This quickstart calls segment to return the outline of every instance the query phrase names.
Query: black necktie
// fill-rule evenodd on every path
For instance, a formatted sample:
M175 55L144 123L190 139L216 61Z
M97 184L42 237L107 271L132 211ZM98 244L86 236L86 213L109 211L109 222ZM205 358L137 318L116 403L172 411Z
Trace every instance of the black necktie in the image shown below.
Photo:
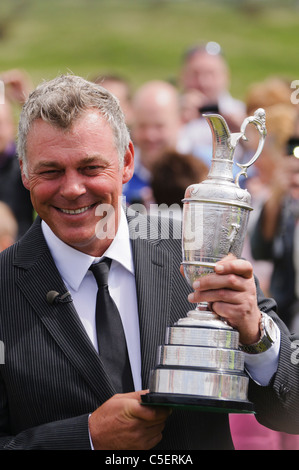
M96 325L99 353L106 370L110 377L113 383L117 393L126 393L134 390L131 370L123 327L119 312L115 303L110 295L108 288L108 277L111 261L109 258L104 258L101 262L91 265L90 269L94 274L98 287L96 307Z

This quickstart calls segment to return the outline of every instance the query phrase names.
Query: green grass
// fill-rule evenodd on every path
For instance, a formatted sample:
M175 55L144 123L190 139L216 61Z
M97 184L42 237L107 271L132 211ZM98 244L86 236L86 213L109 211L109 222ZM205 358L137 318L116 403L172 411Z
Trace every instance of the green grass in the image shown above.
M0 42L0 70L18 67L26 69L31 75L35 84L45 78L51 78L60 73L70 72L92 78L95 74L112 72L122 74L130 80L134 88L146 80L156 78L177 80L182 52L190 45L205 40L216 40L222 45L232 72L232 91L236 96L243 98L250 83L261 80L270 75L281 75L292 80L299 79L298 36L299 12L290 0L278 3L265 0L256 1L257 11L239 7L244 3L250 6L253 2L238 0L193 0L33 0L23 0L24 8L8 25L6 36ZM1 0L0 19L6 15L18 0Z

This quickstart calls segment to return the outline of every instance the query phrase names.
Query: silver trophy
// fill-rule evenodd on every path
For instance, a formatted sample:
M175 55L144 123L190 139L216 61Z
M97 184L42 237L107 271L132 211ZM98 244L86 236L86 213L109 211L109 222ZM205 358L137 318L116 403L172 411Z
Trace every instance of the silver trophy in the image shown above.
M215 263L230 253L239 258L243 247L251 205L251 197L248 191L241 188L239 184L240 175L247 176L247 170L257 159L261 153L266 135L265 114L264 109L258 109L254 115L245 119L238 133L231 133L223 117L216 114L205 114L213 135L213 156L210 170L207 179L201 183L192 185L186 188L183 213L183 235L182 245L184 274L191 287L194 281L214 271ZM208 308L208 304L201 303L175 324L167 328L165 344L159 347L157 364L150 377L149 393L143 396L143 404L196 407L203 410L244 413L253 412L253 405L247 398L249 378L244 371L244 354L239 348L239 333ZM257 151L247 164L238 164L241 170L234 179L233 175L234 151L240 139L247 140L245 132L248 124L254 124L259 134L259 142Z

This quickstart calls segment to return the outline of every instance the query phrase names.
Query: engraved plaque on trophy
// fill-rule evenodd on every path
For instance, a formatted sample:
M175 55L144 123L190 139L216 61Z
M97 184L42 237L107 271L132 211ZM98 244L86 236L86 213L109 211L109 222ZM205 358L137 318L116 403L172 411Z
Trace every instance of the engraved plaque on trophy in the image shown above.
M248 191L239 186L239 175L247 176L247 170L258 158L262 150L266 134L264 109L258 109L254 115L245 119L238 133L231 134L224 118L216 114L205 115L213 134L213 154L211 166L207 179L201 183L189 186L185 193L183 212L182 246L184 274L191 287L194 281L214 271L215 264L230 252L240 258L244 242L251 206L251 197ZM201 303L175 324L167 328L165 343L159 347L157 363L150 377L149 393L142 397L142 402L146 404L187 407L195 409L243 413L253 412L253 405L247 398L249 379L244 370L244 354L239 348L239 333L209 309L207 303ZM254 124L259 134L259 142L257 150L248 163L238 165L241 169L234 180L233 174L234 152L240 139L247 140L245 133L248 124Z

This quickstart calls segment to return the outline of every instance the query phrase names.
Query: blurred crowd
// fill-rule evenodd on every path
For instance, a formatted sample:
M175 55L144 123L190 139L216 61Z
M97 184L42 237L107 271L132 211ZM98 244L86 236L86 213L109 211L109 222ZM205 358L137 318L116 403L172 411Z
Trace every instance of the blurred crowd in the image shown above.
M133 91L127 78L99 73L92 80L111 91L120 101L135 148L135 172L133 178L123 187L127 204L139 203L147 207L152 203L182 206L185 190L190 184L202 182L207 176L212 156L212 132L203 114L210 112L223 115L231 132L239 132L243 120L260 108L265 109L266 115L267 136L262 154L248 172L248 178L241 180L241 185L251 193L253 210L251 214L243 255L251 261L265 294L277 300L279 314L292 332L297 331L299 326L299 106L291 101L292 88L289 82L281 76L268 77L244 90L244 100L240 101L231 95L231 72L221 48L217 43L211 42L192 47L185 52L178 66L177 83L173 84L160 79L148 81ZM28 74L21 70L10 70L0 73L0 79L5 89L5 100L0 105L0 250L4 249L22 236L31 224L35 215L32 208L29 193L23 186L16 151L16 125L18 112L33 86ZM230 419L233 438L236 449L299 449L299 436L293 436L269 430L258 424L252 415L231 415ZM253 126L246 129L247 142L239 143L235 153L234 175L240 171L236 164L249 161L256 149L258 136Z

